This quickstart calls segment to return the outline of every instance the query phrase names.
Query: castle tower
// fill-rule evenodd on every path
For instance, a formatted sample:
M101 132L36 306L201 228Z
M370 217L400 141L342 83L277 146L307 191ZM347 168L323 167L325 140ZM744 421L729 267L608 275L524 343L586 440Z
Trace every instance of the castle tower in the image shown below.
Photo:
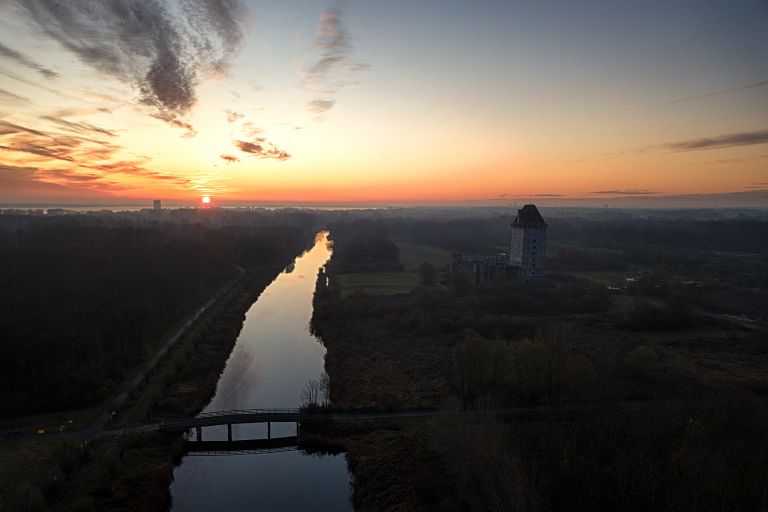
M545 272L546 244L546 235L547 225L535 205L529 204L518 210L518 214L511 225L513 229L509 264L516 269L518 277L525 278L543 276Z

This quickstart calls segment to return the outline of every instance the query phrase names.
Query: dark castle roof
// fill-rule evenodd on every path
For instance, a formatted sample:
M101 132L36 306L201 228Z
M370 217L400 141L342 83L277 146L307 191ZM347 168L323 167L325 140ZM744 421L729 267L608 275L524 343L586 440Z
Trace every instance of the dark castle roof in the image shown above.
M518 214L515 218L512 225L514 226L533 227L547 227L546 223L535 205L531 204L524 205L522 209L518 209Z

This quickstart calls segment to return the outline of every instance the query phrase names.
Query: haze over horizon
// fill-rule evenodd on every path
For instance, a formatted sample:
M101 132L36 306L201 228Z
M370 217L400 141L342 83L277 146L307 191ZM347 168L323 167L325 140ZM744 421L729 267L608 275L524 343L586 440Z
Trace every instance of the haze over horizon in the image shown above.
M219 204L244 201L305 204L505 204L530 200L546 203L707 206L712 205L768 206L768 5L764 1L650 2L627 4L603 1L539 3L534 1L408 2L183 0L179 2L7 0L0 3L0 203L139 202L156 197L184 203L209 195Z

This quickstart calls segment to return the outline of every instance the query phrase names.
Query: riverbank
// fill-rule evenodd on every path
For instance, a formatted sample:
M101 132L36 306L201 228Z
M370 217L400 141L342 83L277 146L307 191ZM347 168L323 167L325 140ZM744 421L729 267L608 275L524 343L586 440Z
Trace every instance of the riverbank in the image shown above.
M71 442L45 450L37 461L40 468L48 468L34 479L9 492L4 500L9 503L33 503L31 510L54 510L166 511L170 502L169 485L173 476L173 468L182 455L182 440L180 435L152 433L105 438L88 445ZM219 376L236 341L248 309L273 279L289 265L307 246L307 241L298 235L285 252L267 262L246 267L244 277L201 316L168 351L132 393L121 411L119 426L148 423L164 417L194 415L202 409L214 393Z

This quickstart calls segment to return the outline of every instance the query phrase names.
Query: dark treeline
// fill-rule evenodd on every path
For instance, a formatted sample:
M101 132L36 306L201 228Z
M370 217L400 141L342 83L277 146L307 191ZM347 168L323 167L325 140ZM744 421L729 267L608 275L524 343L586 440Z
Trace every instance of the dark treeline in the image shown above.
M399 247L386 237L386 231L380 223L363 220L351 223L333 223L330 228L330 237L334 244L334 257L331 263L337 273L376 272L393 272L402 271L403 267L399 259Z
M21 229L0 231L0 414L13 415L88 406L109 395L127 375L125 371L143 361L170 333L172 328L207 301L222 286L240 274L235 266L256 267L302 245L305 235L301 228L255 226L215 228L198 225L167 223L147 227L124 225L79 218L38 219Z
M761 253L768 251L768 221L752 219L730 219L708 220L618 217L611 218L549 217L545 208L543 214L549 225L548 238L554 242L570 242L586 246L625 249L635 247L655 246L688 249ZM379 235L409 239L415 242L438 246L449 250L487 252L506 250L510 237L510 224L515 216L511 214L484 218L453 219L449 220L395 219L360 220L354 223L356 229L367 229Z

